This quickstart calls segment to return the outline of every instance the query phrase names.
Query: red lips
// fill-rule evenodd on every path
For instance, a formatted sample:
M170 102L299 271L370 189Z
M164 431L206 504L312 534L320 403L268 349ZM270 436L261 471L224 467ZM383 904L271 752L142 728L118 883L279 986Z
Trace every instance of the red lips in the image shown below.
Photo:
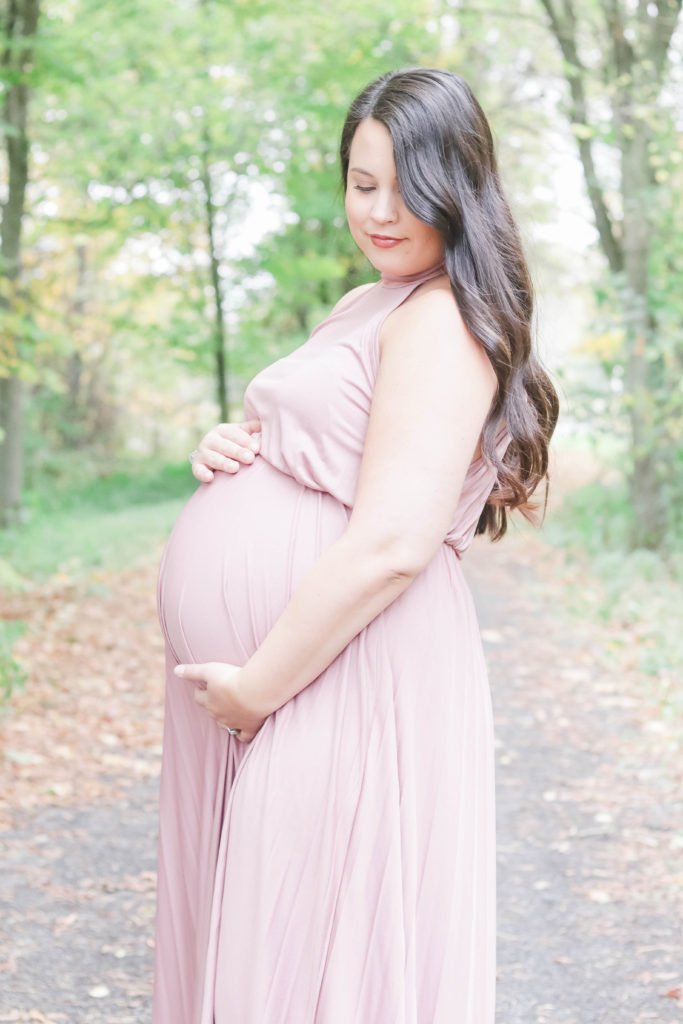
M401 243L404 239L372 234L370 238L374 245L380 248L391 248Z

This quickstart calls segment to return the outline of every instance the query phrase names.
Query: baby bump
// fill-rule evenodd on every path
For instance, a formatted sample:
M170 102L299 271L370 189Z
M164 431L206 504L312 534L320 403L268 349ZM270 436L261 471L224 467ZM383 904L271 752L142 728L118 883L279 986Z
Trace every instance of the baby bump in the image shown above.
M166 544L159 577L159 616L167 641L179 662L218 660L241 664L251 655L283 610L299 581L320 555L345 529L348 517L345 507L327 493L311 490L273 467L261 456L250 466L244 466L234 475L217 473L212 483L200 486L182 511Z

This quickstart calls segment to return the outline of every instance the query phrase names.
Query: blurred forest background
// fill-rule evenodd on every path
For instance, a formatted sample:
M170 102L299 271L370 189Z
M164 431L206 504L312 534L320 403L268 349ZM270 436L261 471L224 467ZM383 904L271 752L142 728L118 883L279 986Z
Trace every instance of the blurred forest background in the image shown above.
M336 151L347 103L371 78L389 69L419 64L454 69L469 80L494 126L505 181L524 237L538 290L539 346L561 390L563 410L556 440L555 494L544 536L566 552L567 576L580 613L633 624L633 657L641 668L672 683L681 658L680 614L683 547L683 35L679 0L339 0L333 5L279 0L3 0L0 71L2 114L0 317L0 587L9 593L150 557L194 486L186 454L218 419L240 419L243 388L258 369L298 346L343 292L374 276L346 232ZM20 683L21 667L11 654L23 622L0 614L0 692Z

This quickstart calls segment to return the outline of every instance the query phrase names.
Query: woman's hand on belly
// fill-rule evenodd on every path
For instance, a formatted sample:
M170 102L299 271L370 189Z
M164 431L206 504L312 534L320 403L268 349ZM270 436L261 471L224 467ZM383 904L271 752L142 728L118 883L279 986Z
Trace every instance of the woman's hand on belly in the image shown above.
M240 423L219 424L207 433L199 443L192 462L192 473L199 482L208 483L213 479L215 470L235 474L242 464L249 465L253 462L260 449L260 438L251 435L260 433L261 421L257 418Z
M239 686L240 668L231 664L212 662L213 663L181 665L175 667L174 672L177 676L198 684L195 690L195 700L216 722L222 729L237 730L236 738L243 742L248 743L253 739L265 721L265 717L257 713L249 704Z

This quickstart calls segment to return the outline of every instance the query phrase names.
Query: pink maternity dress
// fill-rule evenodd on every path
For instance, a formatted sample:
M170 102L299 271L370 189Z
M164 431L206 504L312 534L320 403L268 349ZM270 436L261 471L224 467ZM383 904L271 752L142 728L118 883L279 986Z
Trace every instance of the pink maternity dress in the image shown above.
M399 598L360 632L317 679L269 717L248 746L221 729L193 700L193 684L171 674L178 662L221 661L243 665L268 632L309 567L345 530L354 498L379 359L378 336L383 321L418 285L443 271L437 267L414 277L385 276L315 328L306 344L256 375L245 392L245 417L262 419L261 453L251 465L199 487L180 515L166 546L159 578L159 614L167 645L167 691L161 790L154 1024L493 1024L494 1012L495 936L495 838L493 742L490 696L475 613L460 565L496 475L482 459L471 463L453 523L436 556Z

